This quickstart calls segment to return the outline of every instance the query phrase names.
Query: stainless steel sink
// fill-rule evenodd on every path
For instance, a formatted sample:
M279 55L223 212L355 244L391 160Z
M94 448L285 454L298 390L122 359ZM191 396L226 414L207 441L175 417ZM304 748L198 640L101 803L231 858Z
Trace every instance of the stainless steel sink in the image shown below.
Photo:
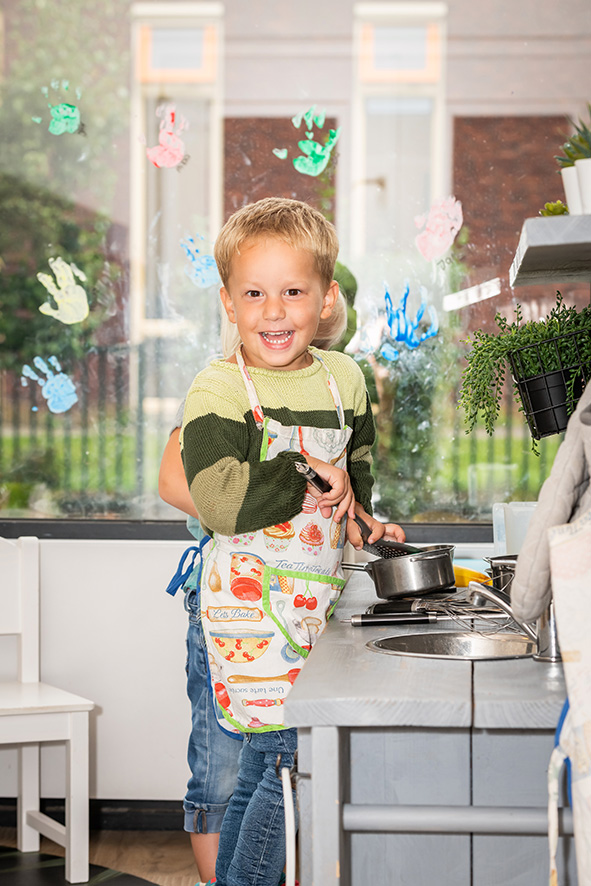
M373 640L367 643L367 647L373 651L396 655L463 660L507 659L531 656L536 650L536 644L528 636L509 632L485 633L455 631L441 632L412 633Z

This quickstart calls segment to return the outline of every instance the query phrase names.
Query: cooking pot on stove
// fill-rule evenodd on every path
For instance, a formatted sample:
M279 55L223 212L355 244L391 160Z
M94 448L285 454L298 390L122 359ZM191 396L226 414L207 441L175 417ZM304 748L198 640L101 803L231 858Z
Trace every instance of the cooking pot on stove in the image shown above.
M423 547L419 553L400 556L391 559L379 558L363 564L342 564L343 569L367 572L375 584L377 596L383 599L395 597L420 595L445 589L454 585L453 557L454 545L437 545Z

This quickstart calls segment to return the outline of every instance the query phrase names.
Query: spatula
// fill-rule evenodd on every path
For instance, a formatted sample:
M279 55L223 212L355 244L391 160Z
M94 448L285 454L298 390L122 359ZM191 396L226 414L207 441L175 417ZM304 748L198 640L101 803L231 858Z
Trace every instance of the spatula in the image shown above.
M371 533L371 528L358 516L354 516L361 533L364 551L386 559L413 554L422 553L421 549L404 543L387 540L379 540L371 544L367 543ZM321 492L328 492L331 488L330 484L318 475L316 471L308 464L304 462L295 462L295 468L304 475L307 481Z
M381 539L370 544L368 540L371 534L371 529L357 514L354 519L360 530L364 544L363 546L364 550L382 558L387 559L414 554L422 553L422 550L411 545L404 543L388 540Z

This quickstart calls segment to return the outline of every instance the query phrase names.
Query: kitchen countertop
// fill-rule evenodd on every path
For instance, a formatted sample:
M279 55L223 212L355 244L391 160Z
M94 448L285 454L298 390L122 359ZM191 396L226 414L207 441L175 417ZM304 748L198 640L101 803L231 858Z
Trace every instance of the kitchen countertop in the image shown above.
M330 726L344 727L375 726L546 730L555 728L566 696L562 665L537 662L530 658L478 662L432 659L382 654L370 650L365 646L369 640L414 631L436 631L455 628L453 622L419 626L353 627L346 620L377 600L373 583L367 574L357 573L349 579L342 597L326 630L315 646L304 669L292 689L285 703L286 725L301 727Z

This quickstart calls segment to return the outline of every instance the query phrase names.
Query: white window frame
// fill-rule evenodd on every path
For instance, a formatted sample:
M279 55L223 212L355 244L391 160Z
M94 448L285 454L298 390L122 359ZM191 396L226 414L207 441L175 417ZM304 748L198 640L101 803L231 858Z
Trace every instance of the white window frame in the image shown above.
M449 147L446 135L445 103L446 99L446 76L445 53L447 33L446 27L448 8L445 2L368 2L354 4L354 60L352 126L351 247L353 256L363 256L366 251L366 188L368 184L365 177L367 141L365 115L365 101L371 97L404 98L430 98L433 103L433 120L430 155L431 159L431 203L438 197L445 196L445 190L449 185ZM371 81L363 80L361 76L363 34L365 25L403 26L436 23L439 30L441 51L439 78L432 82L428 80L412 82L386 76Z
M207 82L174 81L175 96L205 97L210 101L209 187L210 237L221 228L223 205L223 27L224 5L218 2L137 2L131 6L132 26L132 68L130 147L130 344L137 345L146 339L156 337L175 337L184 321L146 317L146 272L148 241L146 210L146 173L148 160L143 142L148 126L145 111L145 97L159 95L160 86L159 82L141 83L136 73L140 48L141 27L147 25L168 26L173 28L203 26L214 26L216 34L216 68L214 80Z

